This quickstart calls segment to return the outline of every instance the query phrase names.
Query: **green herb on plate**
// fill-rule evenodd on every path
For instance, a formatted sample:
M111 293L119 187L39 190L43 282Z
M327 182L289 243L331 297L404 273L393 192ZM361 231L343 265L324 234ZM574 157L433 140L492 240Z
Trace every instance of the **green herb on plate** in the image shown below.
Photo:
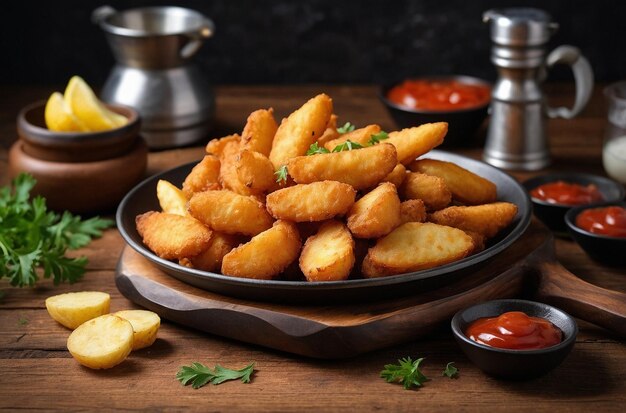
M361 144L347 140L347 141L341 144L336 146L332 151L333 152L337 152L348 151L350 150L364 148Z
M276 182L278 183L285 182L286 184L288 174L287 165L282 165L279 169L274 172L274 175L277 177Z
M329 153L331 152L327 149L323 147L319 147L318 143L316 142L312 144L311 144L309 148L306 153L307 157L308 156L316 154L322 154Z
M191 384L195 390L209 383L217 385L229 380L241 379L242 383L249 383L254 369L254 362L239 370L234 370L223 367L218 364L213 370L199 362L195 362L190 366L182 366L175 377L185 386Z
M337 128L337 132L341 134L345 134L345 133L354 131L355 129L355 125L351 124L350 122L346 122L342 127Z
M388 139L389 138L388 133L384 131L380 131L380 132L376 134L372 134L369 139L368 144L370 146L374 145L378 143L382 140Z

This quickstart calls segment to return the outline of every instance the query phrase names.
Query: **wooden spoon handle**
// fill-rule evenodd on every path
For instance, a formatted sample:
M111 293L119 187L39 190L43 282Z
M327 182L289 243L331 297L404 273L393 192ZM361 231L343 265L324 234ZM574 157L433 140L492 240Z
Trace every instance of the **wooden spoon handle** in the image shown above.
M587 283L574 275L557 262L543 262L537 265L541 274L537 291L538 298L555 305L571 315L598 325L614 332L622 337L626 337L626 294L609 290Z

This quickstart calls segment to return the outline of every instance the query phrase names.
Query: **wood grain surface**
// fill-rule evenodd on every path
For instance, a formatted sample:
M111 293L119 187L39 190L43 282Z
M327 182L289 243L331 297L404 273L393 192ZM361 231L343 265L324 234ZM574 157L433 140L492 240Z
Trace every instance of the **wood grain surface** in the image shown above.
M66 343L69 331L49 318L44 307L44 298L67 291L98 290L112 294L112 311L137 307L119 293L114 283L114 269L125 243L113 228L87 247L72 253L87 256L90 260L87 273L82 281L73 285L54 286L47 279L33 289L14 289L1 279L0 324L0 410L5 411L328 411L487 411L622 411L626 398L626 348L617 336L591 324L579 320L580 331L573 351L560 367L540 379L524 382L507 382L485 376L465 358L454 341L449 328L444 326L419 339L345 360L317 361L200 332L165 321L154 346L132 354L122 365L108 371L93 371L79 366L67 352ZM332 96L340 119L359 124L378 122L387 131L394 127L376 96L376 86L295 86L243 86L218 88L216 137L240 129L249 112L257 108L273 106L281 117L314 94L324 90ZM596 88L591 102L581 116L573 120L550 120L548 126L555 163L548 170L574 170L603 174L600 156L606 109L600 89ZM626 271L622 268L607 267L593 261L570 239L556 239L556 256L562 265L585 281L609 289L626 293ZM0 184L6 184L6 150L16 137L14 117L23 105L44 97L60 87L32 87L4 86L0 95ZM250 384L230 382L197 390L182 386L173 378L180 366L195 361L237 368L255 360L257 369ZM406 356L426 358L423 371L432 379L420 390L408 391L378 378L383 365ZM203 148L187 148L149 154L149 174L199 158ZM554 85L549 88L551 104L569 105L573 100L573 90L570 86ZM448 361L454 361L460 370L460 378L452 380L440 375ZM474 158L480 158L480 147L458 151ZM522 180L535 174L513 174Z

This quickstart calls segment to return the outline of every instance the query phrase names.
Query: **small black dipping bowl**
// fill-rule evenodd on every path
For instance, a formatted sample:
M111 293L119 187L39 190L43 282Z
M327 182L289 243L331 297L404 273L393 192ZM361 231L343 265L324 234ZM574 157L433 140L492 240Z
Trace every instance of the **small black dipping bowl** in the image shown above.
M531 190L541 185L558 181L564 181L570 183L579 184L585 186L591 184L595 185L604 198L604 202L616 202L621 201L624 197L624 187L620 184L608 178L595 175L580 173L555 173L537 176L522 183L522 185L530 195ZM567 229L564 218L567 211L574 207L571 205L559 204L555 204L535 198L531 196L531 200L533 207L533 213L545 224L552 230L566 235Z
M379 97L399 128L403 129L420 125L425 123L442 122L448 122L448 131L443 143L439 148L470 146L474 141L474 137L488 114L490 100L479 106L464 109L439 111L433 110L414 109L409 107L397 104L386 98L389 90L402 82L396 82L380 87ZM417 78L411 78L411 80L456 81L466 84L487 86L491 89L491 83L475 77L456 75L450 76L432 76Z
M596 204L589 206L583 206L572 208L565 214L565 221L568 230L573 239L584 249L589 256L602 263L615 266L626 266L626 238L614 237L592 233L580 228L575 224L577 216L586 209L614 206L626 207L626 202L605 202L607 203Z
M504 299L491 301L475 305L459 312L453 317L451 324L453 335L463 351L471 361L487 374L500 378L518 380L534 378L541 376L558 366L565 358L573 347L578 330L577 324L573 318L561 310L546 304L530 301L514 299ZM492 347L475 342L465 335L465 331L472 322L480 318L489 317L496 317L508 311L521 311L530 316L539 317L549 320L563 332L563 339L561 343L547 348L534 350L511 350Z

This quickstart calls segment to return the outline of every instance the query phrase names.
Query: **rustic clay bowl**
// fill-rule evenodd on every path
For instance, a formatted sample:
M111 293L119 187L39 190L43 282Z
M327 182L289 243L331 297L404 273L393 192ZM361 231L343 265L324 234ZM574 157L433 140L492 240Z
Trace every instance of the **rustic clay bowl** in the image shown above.
M45 102L37 102L24 108L18 115L17 124L19 139L11 148L9 154L9 175L14 176L22 172L27 172L34 176L37 182L32 194L45 196L49 207L56 210L67 210L77 213L86 213L107 212L115 208L121 199L144 175L147 162L147 146L139 135L140 119L137 112L132 108L115 105L107 105L108 108L127 117L129 121L126 125L112 130L97 132L57 132L48 130L45 126L44 114Z

